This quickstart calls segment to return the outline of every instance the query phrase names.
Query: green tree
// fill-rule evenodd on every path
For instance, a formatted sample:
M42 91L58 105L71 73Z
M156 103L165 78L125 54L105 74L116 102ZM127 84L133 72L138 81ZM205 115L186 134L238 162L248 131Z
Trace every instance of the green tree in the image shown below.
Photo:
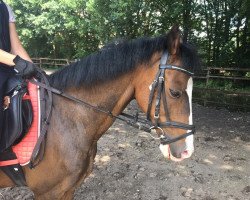
M19 0L21 1L8 0L7 2L12 6L16 14L18 30L24 44L32 56L40 57L47 56L59 58L78 58L95 51L108 42L120 38L126 38L130 39L142 36L152 36L166 33L174 24L179 24L183 32L183 41L190 41L199 47L199 51L206 65L211 66L221 66L226 67L231 66L244 67L248 67L250 60L250 4L249 0L177 0L173 1L169 0L118 0L114 1L108 0L85 0L81 1L75 0Z

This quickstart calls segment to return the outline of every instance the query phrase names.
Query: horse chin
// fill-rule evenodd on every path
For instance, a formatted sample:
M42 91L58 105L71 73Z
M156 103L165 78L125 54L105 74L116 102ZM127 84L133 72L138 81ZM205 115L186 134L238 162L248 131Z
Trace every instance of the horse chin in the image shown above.
M177 158L172 155L171 152L169 145L162 145L162 143L159 147L164 157L167 158L167 159L175 162L179 162L187 158L191 157L191 156L193 152L194 151L190 152L192 151L186 151L183 153L181 158Z

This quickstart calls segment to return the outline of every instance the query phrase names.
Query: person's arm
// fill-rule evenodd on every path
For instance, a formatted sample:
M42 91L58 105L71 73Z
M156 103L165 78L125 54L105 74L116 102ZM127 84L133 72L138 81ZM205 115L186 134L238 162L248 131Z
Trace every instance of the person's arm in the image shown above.
M10 7L6 6L9 12L10 19L9 17L9 28L11 47L11 51L12 52L8 53L2 50L0 50L0 62L5 64L9 66L14 66L14 70L20 75L24 78L29 78L33 77L36 73L37 72L36 67L32 62L28 54L23 47L19 39L16 29L15 24L15 20L14 15Z
M23 47L20 41L16 30L15 23L11 22L12 23L9 23L10 36L11 46L11 52L9 53L0 49L0 63L3 63L11 67L12 66L16 65L15 64L13 61L16 56L17 55L18 55L22 58L31 62L32 62L28 54L24 48Z
M3 63L9 66L14 66L15 64L13 61L16 56L17 55L14 55L0 49L0 63Z
M11 46L11 54L18 55L22 58L28 61L32 62L32 61L25 49L23 47L20 40L19 39L16 29L15 23L11 22L12 23L9 23L10 36Z

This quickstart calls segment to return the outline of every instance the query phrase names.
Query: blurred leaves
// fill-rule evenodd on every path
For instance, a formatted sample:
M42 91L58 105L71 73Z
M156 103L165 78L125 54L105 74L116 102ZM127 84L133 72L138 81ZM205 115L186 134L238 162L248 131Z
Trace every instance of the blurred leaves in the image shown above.
M107 0L21 0L17 1L13 0L6 1L11 5L16 15L18 31L22 41L29 53L33 56L39 57L48 56L58 58L76 58L90 54L110 41L121 38L126 38L130 39L142 36L153 36L166 33L174 24L180 24L182 31L185 38L193 43L197 46L205 64L228 67L229 66L246 67L249 65L250 51L250 22L249 18L250 8L250 4L248 0L177 0L173 1L169 0L117 0L115 1Z

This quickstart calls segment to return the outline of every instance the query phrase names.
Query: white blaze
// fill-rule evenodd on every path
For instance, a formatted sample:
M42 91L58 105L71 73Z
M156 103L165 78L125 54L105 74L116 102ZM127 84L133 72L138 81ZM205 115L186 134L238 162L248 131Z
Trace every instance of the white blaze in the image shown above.
M174 161L180 161L184 159L185 158L189 158L192 154L194 151L193 141L194 141L193 135L189 135L191 136L186 137L185 141L186 145L185 153L183 154L182 158L179 159L172 156L170 150L169 145L160 145L160 149L163 155L167 158ZM190 110L189 121L189 125L191 125L193 124L192 111L192 95L193 83L193 79L191 78L190 77L187 84L187 88L186 90L188 97ZM190 132L189 130L188 132Z
M189 118L189 125L193 125L192 110L192 97L193 83L193 79L194 78L190 77L187 84L187 88L186 90L189 100L190 113ZM186 149L190 155L189 156L191 156L191 154L192 154L194 150L193 141L194 140L193 135L191 135L187 137L185 141L186 141Z

